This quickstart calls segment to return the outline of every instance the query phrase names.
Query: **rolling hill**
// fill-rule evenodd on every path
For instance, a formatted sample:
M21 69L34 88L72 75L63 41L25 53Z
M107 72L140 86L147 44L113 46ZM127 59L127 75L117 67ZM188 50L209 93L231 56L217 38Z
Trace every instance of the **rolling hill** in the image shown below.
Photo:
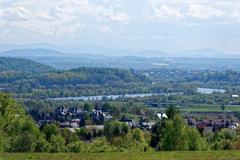
M7 71L18 71L26 73L41 73L45 72L54 71L55 69L53 67L45 65L29 60L21 58L2 57L0 57L0 58L0 72Z
M35 48L37 49L17 49L5 51L0 53L0 56L9 57L65 57L67 56L63 53L55 50L47 49Z

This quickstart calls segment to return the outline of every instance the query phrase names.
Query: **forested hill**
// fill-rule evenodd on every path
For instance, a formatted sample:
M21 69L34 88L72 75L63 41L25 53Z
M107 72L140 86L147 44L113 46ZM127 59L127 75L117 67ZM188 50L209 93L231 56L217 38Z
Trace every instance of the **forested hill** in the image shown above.
M93 82L97 80L99 84L104 83L108 81L114 81L133 82L148 82L151 80L144 76L138 72L135 71L131 69L125 69L107 68L90 68L82 67L84 68L79 68L71 70L69 71L78 74L88 75L87 76L86 78L91 78L91 80L89 79L92 83L96 83L97 82Z
M0 88L5 92L10 93L14 93L18 96L32 98L40 98L70 96L93 95L111 94L115 94L136 93L149 92L146 86L151 84L151 80L144 76L140 73L133 70L123 69L97 68L78 68L78 69L63 71L54 71L37 74L25 74L24 76L20 76L16 74L4 74L4 72L0 72Z
M29 60L21 58L16 58L4 57L0 57L0 72L7 71L12 71L17 72L15 71L26 73L31 73L29 74L36 73L41 73L45 72L54 71L55 69L53 67L45 65Z

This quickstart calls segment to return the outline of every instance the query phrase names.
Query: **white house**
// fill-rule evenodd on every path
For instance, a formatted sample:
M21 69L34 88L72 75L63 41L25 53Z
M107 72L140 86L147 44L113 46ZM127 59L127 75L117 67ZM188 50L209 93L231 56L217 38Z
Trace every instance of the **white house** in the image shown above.
M166 114L161 112L162 113L157 113L157 116L160 120L164 118L168 118Z

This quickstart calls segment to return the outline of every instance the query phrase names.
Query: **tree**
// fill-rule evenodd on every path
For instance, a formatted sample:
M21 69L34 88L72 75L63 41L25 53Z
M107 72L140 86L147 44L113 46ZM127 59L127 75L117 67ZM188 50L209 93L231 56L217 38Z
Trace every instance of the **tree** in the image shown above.
M22 106L20 105L8 95L4 94L0 94L0 148L5 151L8 152L34 152L37 145L37 142L41 134L39 130L36 125L31 118L26 115L24 110Z
M89 103L85 103L84 106L83 110L87 112L90 112L93 108L93 106Z
M112 108L111 104L107 102L108 103L104 103L102 106L102 110L105 112L113 110L112 109Z
M104 135L108 138L106 139L111 139L111 138L119 136L123 136L127 134L129 130L129 126L128 128L127 124L117 121L110 121L106 123L104 127Z
M11 151L14 152L34 152L37 145L37 140L35 136L34 135L34 134L28 132L24 132L18 135L19 136L14 137L11 147Z
M68 148L69 152L79 153L81 153L79 152L84 153L88 151L88 147L84 142L80 141L75 141L77 142L73 142L68 145Z
M224 104L223 105L222 103L221 108L223 112L226 108L226 105Z
M90 152L93 153L106 152L111 150L110 146L107 141L105 137L100 137L102 138L98 138L93 141L90 146Z
M61 135L62 133L62 135L66 141L66 144L69 144L77 141L80 139L76 136L78 135L74 132L71 132L71 131L67 129L63 129Z
M180 111L175 107L171 106L168 108L167 107L166 114L168 118L168 119L172 119L176 116L175 115L179 114Z
M40 136L37 142L37 145L35 151L38 152L50 152L51 148L51 146L49 142L47 142L45 138L43 137L45 136L41 136L41 138Z
M65 152L66 149L65 144L65 139L60 135L52 135L50 139L51 148L51 152L57 153L60 152Z
M51 141L50 140L53 135L57 136L55 135L60 135L61 133L60 132L60 128L54 123L50 123L52 124L48 124L43 128L43 132L45 136L47 141Z
M171 119L166 121L166 125L164 130L165 134L162 142L160 141L158 146L161 150L174 151L174 150L179 151L188 150L188 142L186 128L187 128L184 122L184 121L180 115L175 115L171 121Z
M205 150L207 149L207 143L205 139L201 137L201 135L196 128L194 128L188 127L187 130L188 144L188 148L190 151L194 151Z

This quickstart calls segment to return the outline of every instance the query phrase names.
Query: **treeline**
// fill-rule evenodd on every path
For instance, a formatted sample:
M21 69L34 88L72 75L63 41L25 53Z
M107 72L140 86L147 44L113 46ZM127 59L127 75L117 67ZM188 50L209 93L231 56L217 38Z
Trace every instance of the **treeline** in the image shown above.
M151 82L148 78L132 70L113 69L103 68L80 68L75 70L63 71L59 71L47 72L39 74L27 74L23 72L9 71L0 72L0 87L4 92L11 93L15 93L16 97L27 98L41 98L71 96L94 95L117 94L135 93L139 93L150 92L150 88Z
M105 123L103 130L99 129L92 129L82 128L73 132L67 129L60 129L57 123L52 123L39 128L37 126L34 122L31 117L27 116L22 106L17 103L7 95L0 94L0 151L7 152L80 152L85 153L108 152L117 152L132 151L136 152L159 151L165 151L210 150L235 149L240 149L240 129L235 130L223 129L217 132L204 134L200 132L195 128L186 125L186 124L176 108L171 107L165 111L169 119L163 119L156 124L151 131L144 131L134 128L129 128L127 124L113 120Z
M156 81L165 82L171 82L169 81L176 82L202 82L206 83L211 82L222 82L235 83L239 83L240 73L240 72L232 70L217 71L209 70L190 70L190 71L179 69L149 69L151 70L142 71L140 72L146 73L144 74L148 73L150 78Z

